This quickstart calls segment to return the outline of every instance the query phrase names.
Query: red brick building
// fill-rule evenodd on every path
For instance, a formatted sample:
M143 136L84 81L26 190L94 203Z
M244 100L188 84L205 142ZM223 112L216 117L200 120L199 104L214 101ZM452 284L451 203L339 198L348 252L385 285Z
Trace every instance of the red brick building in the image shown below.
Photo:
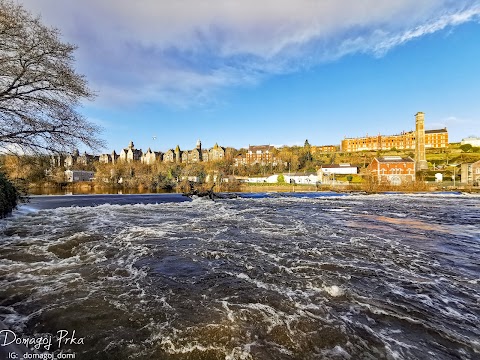
M413 159L409 157L391 156L387 156L383 157L377 157L368 165L367 169L378 183L387 183L393 185L397 185L414 182L415 180L415 163Z
M255 163L264 164L272 163L274 159L273 156L274 147L270 145L259 145L257 146L249 146L248 152L246 154L246 163L250 165Z

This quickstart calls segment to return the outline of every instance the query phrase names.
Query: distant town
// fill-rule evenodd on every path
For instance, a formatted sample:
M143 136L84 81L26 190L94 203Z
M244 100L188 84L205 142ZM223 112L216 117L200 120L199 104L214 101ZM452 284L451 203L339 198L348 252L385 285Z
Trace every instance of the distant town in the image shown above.
M423 172L423 179L435 182L443 182L451 179L456 182L478 187L480 180L480 138L472 137L463 139L457 151L469 155L449 164L449 141L447 128L425 130L425 114L419 111L415 117L415 130L394 135L381 135L345 138L337 145L312 145L306 140L303 147L283 147L277 148L271 145L251 145L246 149L239 150L217 144L210 148L204 148L199 139L193 149L185 150L177 146L165 152L156 151L149 148L145 151L136 147L132 140L124 149L99 155L81 154L77 151L71 154L60 154L52 155L49 160L49 168L45 170L47 177L55 177L57 182L83 182L94 181L106 184L119 184L136 186L142 175L152 171L147 169L156 166L158 175L162 180L143 181L147 187L151 185L173 187L180 181L206 182L219 181L219 173L224 181L238 181L248 183L277 183L321 185L362 183L367 177L376 183L395 186L415 183L418 179L419 172ZM131 168L135 163L147 168ZM127 164L129 170L124 170Z

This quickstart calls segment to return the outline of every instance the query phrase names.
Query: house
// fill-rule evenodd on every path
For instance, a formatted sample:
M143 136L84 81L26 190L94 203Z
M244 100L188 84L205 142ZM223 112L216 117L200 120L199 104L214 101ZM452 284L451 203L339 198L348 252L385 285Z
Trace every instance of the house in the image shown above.
M341 175L356 174L358 173L358 167L354 166L352 166L348 163L341 163L339 164L322 165L318 172L322 174L323 175L327 175L327 176L331 174Z
M142 155L142 150L138 149L135 149L134 145L132 141L130 141L129 146L121 151L120 153L119 160L125 162L139 161L141 159Z
M55 168L56 167L60 167L64 166L66 156L63 154L54 154L56 155L51 155L50 160L51 167Z
M246 162L246 158L245 156L240 154L241 155L237 155L234 159L234 166L238 167L239 166L243 166L247 164Z
M116 163L119 157L115 151L115 150L110 154L101 154L99 157L99 162L108 164L109 163Z
M278 181L278 175L269 175L271 176L250 177L246 178L245 182L252 183L277 183Z
M260 164L264 165L265 164L272 163L274 159L273 156L274 147L270 145L260 145L256 146L249 146L246 156L246 164Z
M392 185L399 185L414 182L415 180L415 163L413 159L409 157L391 156L386 156L382 157L375 157L368 166L367 169L378 183L388 183Z
M107 163L112 163L112 159L110 154L101 154L99 158L99 162L102 163L104 163L109 164Z
M153 152L149 147L148 149L141 157L141 162L148 165L151 165L162 160L162 153L160 152Z
M183 163L195 163L203 161L203 156L205 152L202 149L200 140L198 140L197 143L196 148L190 151L185 151L181 152L181 161ZM208 158L208 152L207 150L206 155ZM178 148L178 153L180 153L180 152Z
M78 164L81 165L87 165L99 160L98 156L91 155L84 152L81 156L77 148L73 153L74 154L68 154L64 159L64 165L66 168L70 168Z
M163 160L164 162L168 162L172 163L176 162L176 158L177 159L175 151L173 149L169 149L169 150L165 152L163 156Z
M313 173L305 174L307 173L292 173L288 174L284 174L284 178L286 183L299 184L316 184L319 182L319 178L317 174Z
M461 165L461 182L469 185L480 186L480 159L479 161L472 163L465 163Z
M77 149L72 153L74 154L69 154L65 157L64 166L68 168L72 167L72 166L76 165L78 157L80 156L78 149Z
M219 143L215 143L215 145L209 150L208 155L208 159L204 159L204 161L219 161L224 159L225 157L225 148L222 147L217 144Z
M66 170L65 173L65 178L67 182L68 182L91 181L94 177L94 172L92 171L69 170Z
M358 173L358 167L352 166L348 163L341 163L339 164L322 165L317 172L318 177L320 182L325 183L335 183L335 175L350 175Z

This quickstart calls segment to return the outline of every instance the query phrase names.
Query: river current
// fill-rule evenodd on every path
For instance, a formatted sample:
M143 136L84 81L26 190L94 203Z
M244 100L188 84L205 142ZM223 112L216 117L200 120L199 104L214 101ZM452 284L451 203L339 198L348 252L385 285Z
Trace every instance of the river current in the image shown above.
M47 338L64 329L84 343L53 345L49 352L75 353L76 359L472 359L480 359L480 196L458 194L421 194L343 195L313 193L309 194L243 194L237 198L216 200L188 199L175 194L36 197L0 223L0 318L18 337Z

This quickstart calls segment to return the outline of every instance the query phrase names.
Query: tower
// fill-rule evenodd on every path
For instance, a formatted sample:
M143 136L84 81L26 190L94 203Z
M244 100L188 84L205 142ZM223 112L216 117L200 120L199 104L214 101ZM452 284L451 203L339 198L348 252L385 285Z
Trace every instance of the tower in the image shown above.
M199 140L197 140L196 149L198 152L198 161L202 161L202 154L201 141Z
M175 154L175 159L176 163L180 163L181 161L181 151L179 145L177 145L174 152Z
M415 115L416 121L416 128L415 133L416 137L415 146L415 159L416 171L424 170L428 169L428 165L426 160L425 145L425 133L424 116L424 112L419 112Z

